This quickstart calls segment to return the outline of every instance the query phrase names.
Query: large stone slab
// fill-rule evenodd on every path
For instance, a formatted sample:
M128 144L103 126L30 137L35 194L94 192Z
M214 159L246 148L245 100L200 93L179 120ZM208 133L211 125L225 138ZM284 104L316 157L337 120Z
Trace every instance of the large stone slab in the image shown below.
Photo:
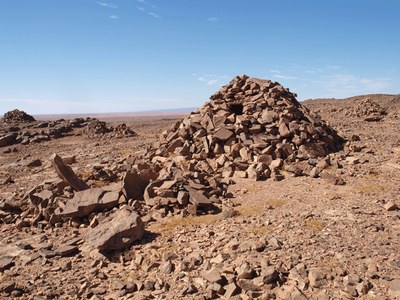
M72 169L72 168L64 164L64 163L61 157L56 154L53 154L50 158L51 163L55 169L59 177L69 184L75 191L80 191L84 190L89 189L89 187L86 183L86 182L79 178Z
M17 134L15 133L11 133L0 137L0 147L5 147L10 145L13 144L17 137Z
M224 141L228 139L232 136L233 136L233 132L230 130L223 128L219 130L214 134L214 138L218 140Z
M212 206L213 204L211 200L205 196L204 195L204 194L199 191L198 191L187 185L186 184L185 188L189 193L190 199L189 197L189 201L193 204L197 206Z
M146 187L149 183L149 179L142 176L135 171L128 171L125 175L123 179L123 192L127 199L143 200L143 195Z
M109 216L99 225L85 234L84 239L85 243L82 249L89 252L93 250L98 250L102 252L121 250L131 246L136 240L140 240L143 236L144 232L144 224L137 212L133 210L133 208L126 206L124 206Z
M64 210L60 213L58 215L62 217L83 217L88 215L93 212L97 211L101 211L105 209L111 209L118 205L119 193L115 192L107 192L100 188L95 188L77 192L76 192L73 198L68 201Z

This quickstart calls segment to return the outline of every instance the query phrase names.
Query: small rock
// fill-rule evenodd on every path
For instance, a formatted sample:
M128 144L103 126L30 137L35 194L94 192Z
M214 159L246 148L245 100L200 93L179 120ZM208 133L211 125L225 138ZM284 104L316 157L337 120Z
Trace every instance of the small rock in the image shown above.
M396 205L394 202L390 201L388 202L384 205L384 209L387 211L393 211L398 209L397 203Z
M254 272L252 268L250 267L248 263L245 263L241 265L241 266L237 271L238 275L238 279L252 279L254 276Z
M24 291L23 290L18 288L19 289L15 289L11 292L11 296L14 297L21 297L24 293Z
M283 245L282 242L280 242L277 238L273 237L268 240L268 246L272 248L273 250L277 250L281 249L282 245Z
M389 286L388 293L393 297L400 297L400 279L395 279L397 280L391 280L393 281L389 282Z
M358 295L363 296L361 295L366 295L371 288L372 288L372 284L368 281L364 281L356 285L356 289L358 293Z
M16 285L15 282L2 282L4 283L0 283L0 292L3 292L8 294L12 292L14 289Z
M14 260L15 259L11 256L3 256L5 257L0 257L0 272L4 272L3 271L8 269L14 266L15 265Z
M226 291L224 295L224 296L226 299L230 299L231 297L236 295L240 293L240 289L234 282L224 287L225 291Z
M55 250L56 255L64 257L65 256L69 256L75 253L77 253L78 249L78 247L73 245L63 245L61 246Z
M166 261L165 263L160 266L160 271L166 274L169 274L173 272L173 268L174 268L173 264L169 261Z
M212 270L203 274L203 278L212 283L217 282L215 283L220 283L222 282L222 278L220 272L215 270Z
M274 266L269 266L262 270L262 274L264 279L264 283L266 284L270 284L274 283L279 279L279 275Z
M26 250L30 250L33 249L32 245L26 242L19 242L17 246L22 249Z
M322 287L326 282L324 274L319 270L318 269L314 269L309 271L308 277L310 281L310 285L313 287L318 288Z
M40 159L36 159L34 160L33 160L27 163L26 166L31 168L38 167L42 166L42 163Z

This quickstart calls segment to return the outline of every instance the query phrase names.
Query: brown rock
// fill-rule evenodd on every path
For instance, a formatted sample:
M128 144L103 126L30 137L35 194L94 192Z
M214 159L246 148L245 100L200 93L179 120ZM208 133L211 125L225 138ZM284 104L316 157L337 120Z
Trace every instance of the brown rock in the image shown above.
M17 133L10 133L0 137L0 147L6 147L13 144L15 141L18 135Z
M224 141L228 140L232 135L233 137L233 132L224 128L223 128L219 130L214 134L214 138L218 140Z
M234 282L224 287L225 291L224 297L227 299L229 299L234 296L240 293L240 289Z
M77 253L78 249L78 247L74 245L63 245L59 247L55 250L55 253L56 255L64 257L65 256L69 256L75 253Z
M326 283L325 276L320 270L314 269L309 271L308 277L310 281L310 284L312 287L319 288L321 287Z
M398 209L397 203L396 205L394 202L390 201L388 202L384 205L384 209L387 211L393 211Z
M179 204L186 206L188 204L189 200L189 195L188 193L183 191L179 191L177 196L177 200Z
M139 215L131 208L126 205L103 220L103 222L95 228L87 232L84 237L85 243L83 249L91 251L91 250L96 249L107 252L117 250L121 250L131 246L136 240L140 240L143 236L144 232L144 225Z
M65 165L62 159L57 154L53 154L50 158L50 160L57 173L59 177L69 184L74 190L79 191L89 189L89 186L75 174L73 170L69 166Z
M389 286L388 291L389 295L393 297L400 297L400 279L396 279L389 282Z
M248 263L245 263L241 265L241 266L237 271L238 275L238 279L252 279L254 275L254 271L253 270Z
M205 196L201 192L197 191L189 186L185 186L185 188L189 193L189 197L190 195L189 201L193 204L197 206L209 206L213 205L211 200Z
M26 166L32 168L42 166L42 163L40 159L37 159L33 160L27 163Z
M279 126L279 133L282 137L286 137L290 135L290 132L286 124L285 123L281 123Z
M125 175L123 179L123 192L126 198L128 199L141 200L143 199L143 195L146 187L149 183L149 179L145 178L135 171L128 171Z
M279 275L274 266L269 266L262 270L262 273L265 285L266 284L272 284L279 280Z
M105 209L109 209L117 205L118 205L118 198L111 201L113 193L109 193L109 196L106 197L106 203L103 203L102 198L106 192L100 188L95 188L77 192L76 192L73 198L68 201L66 205L64 210L58 216L64 217L68 217L72 218L77 217L82 217L86 216L95 211L99 211Z
M222 282L222 278L220 272L215 270L213 270L203 273L203 278L212 283L220 283Z
M14 257L10 256L2 256L4 257L0 257L0 272L3 272L8 269L15 265L14 261Z

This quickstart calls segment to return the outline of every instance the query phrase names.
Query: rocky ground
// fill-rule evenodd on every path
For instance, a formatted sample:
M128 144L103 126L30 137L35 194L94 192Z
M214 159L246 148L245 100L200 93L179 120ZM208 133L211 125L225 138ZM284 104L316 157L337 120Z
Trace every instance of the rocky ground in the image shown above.
M342 150L332 155L340 164L328 166L320 176L294 176L293 172L280 170L281 177L273 177L262 180L236 177L213 213L198 215L185 214L190 208L162 213L160 209L144 206L138 201L130 201L126 204L119 196L111 197L120 188L135 157L157 142L162 131L176 123L176 119L126 123L138 135L106 138L82 133L69 135L36 143L16 143L1 148L0 161L0 297L6 299L17 297L24 299L294 299L400 299L400 150L400 138L398 131L400 120L400 97L389 95L368 95L341 100L331 99L307 101L302 104L317 113L347 141ZM76 215L67 222L36 217L41 204L33 208L36 197L46 201L47 186L62 187L62 194L54 198L66 207L77 192L61 183L51 159L56 152L92 192L101 187L101 206L111 203L118 208L108 209L80 218L76 216L78 210L62 210ZM111 227L109 220L117 213L119 221L131 214L130 208L136 208L142 216L145 232L129 249L113 251L104 256L85 250L88 238L104 225ZM108 244L95 235L98 248ZM131 226L140 227L139 221Z

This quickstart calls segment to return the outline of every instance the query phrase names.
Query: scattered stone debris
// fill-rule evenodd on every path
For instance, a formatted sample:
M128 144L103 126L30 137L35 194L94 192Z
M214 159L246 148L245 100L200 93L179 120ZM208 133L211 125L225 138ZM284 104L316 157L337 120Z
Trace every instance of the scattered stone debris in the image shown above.
M47 149L48 145L32 145L17 148L33 149L31 154L24 151L2 155L0 207L0 298L69 299L352 299L399 299L398 243L398 185L390 187L396 181L398 169L389 165L398 164L398 149L389 145L385 158L369 141L370 137L361 130L345 128L339 132L350 139L345 143L334 130L296 100L294 95L277 83L240 76L211 97L209 102L162 133L154 147L136 149L127 157L121 147L127 140L101 143L104 139L131 135L126 125L110 127L103 122L81 119L56 121L72 127L63 134L82 134L86 143L88 134L95 140L92 145L72 146L64 151L67 143L60 141L58 150ZM21 130L48 130L51 121L7 126L7 134L15 133L5 142L5 130L0 133L3 144L18 143ZM373 142L379 144L388 132L373 135ZM387 125L390 116L368 126ZM56 152L49 160L37 154L41 151L50 154ZM390 183L379 180L384 176ZM364 124L362 119L352 120Z
M37 121L32 117L20 111L17 110L6 113L2 119L2 125L0 122L0 147L4 147L16 144L21 144L25 145L29 144L38 143L75 134L79 136L82 132L89 137L95 139L108 139L128 137L134 137L138 135L124 123L120 124L115 127L106 125L107 123L94 118L76 118L72 120L66 120L62 119L54 121Z

